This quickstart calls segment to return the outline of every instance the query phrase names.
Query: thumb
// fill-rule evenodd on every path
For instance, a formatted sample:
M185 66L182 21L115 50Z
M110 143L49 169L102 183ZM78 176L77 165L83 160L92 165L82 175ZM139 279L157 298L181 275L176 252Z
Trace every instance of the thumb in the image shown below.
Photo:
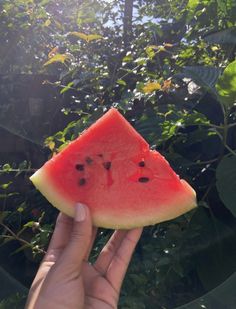
M78 271L80 274L82 263L85 257L91 242L92 232L92 223L90 213L88 208L85 204L77 203L75 206L75 213L71 235L70 239L61 257L61 263L64 263L71 268L72 271L74 272Z

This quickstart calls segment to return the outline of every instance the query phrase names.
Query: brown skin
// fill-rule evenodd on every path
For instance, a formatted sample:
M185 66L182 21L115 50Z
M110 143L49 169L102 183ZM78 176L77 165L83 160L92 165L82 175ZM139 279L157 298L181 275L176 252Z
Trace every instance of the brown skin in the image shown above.
M121 286L131 258L136 245L140 237L142 232L141 228L128 231L120 230L115 231L110 239L101 252L93 266L87 261L96 235L96 228L92 227L92 223L88 207L81 204L76 205L76 215L74 220L63 214L59 214L53 235L47 252L36 275L31 287L25 309L113 309L117 308Z

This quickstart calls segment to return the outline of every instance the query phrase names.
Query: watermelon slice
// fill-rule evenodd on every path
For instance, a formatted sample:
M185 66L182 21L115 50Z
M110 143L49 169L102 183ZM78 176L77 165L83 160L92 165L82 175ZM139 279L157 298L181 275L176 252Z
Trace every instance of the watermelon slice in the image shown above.
M58 154L51 159L29 178L34 184L49 201L53 205L63 212L70 216L74 216L74 206L76 202L84 203L90 208L94 225L100 227L121 229L128 229L141 226L152 225L163 221L172 219L196 207L196 196L195 192L188 183L177 176L163 156L156 151L150 150L149 145L135 130L116 109L112 108L95 123Z

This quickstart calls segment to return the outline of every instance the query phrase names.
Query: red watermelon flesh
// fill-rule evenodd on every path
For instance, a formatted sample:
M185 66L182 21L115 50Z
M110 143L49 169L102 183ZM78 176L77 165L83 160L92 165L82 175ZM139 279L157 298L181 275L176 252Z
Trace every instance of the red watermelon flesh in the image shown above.
M156 151L150 150L149 145L135 130L116 109L112 108L95 123L58 154L51 159L30 178L35 185L48 200L53 205L63 212L70 216L74 216L74 206L76 202L84 203L90 208L94 225L100 227L129 229L134 227L151 225L174 218L196 207L196 193L187 182L179 178L172 169L167 161Z

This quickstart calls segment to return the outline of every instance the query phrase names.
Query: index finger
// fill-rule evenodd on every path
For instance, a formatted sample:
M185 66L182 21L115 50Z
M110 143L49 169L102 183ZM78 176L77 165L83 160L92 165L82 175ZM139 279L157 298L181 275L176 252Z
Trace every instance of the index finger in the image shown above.
M67 244L69 240L72 228L73 219L62 213L60 213L57 218L57 219L53 234L49 244L47 252L44 258L44 261L55 261L59 253L64 249Z

